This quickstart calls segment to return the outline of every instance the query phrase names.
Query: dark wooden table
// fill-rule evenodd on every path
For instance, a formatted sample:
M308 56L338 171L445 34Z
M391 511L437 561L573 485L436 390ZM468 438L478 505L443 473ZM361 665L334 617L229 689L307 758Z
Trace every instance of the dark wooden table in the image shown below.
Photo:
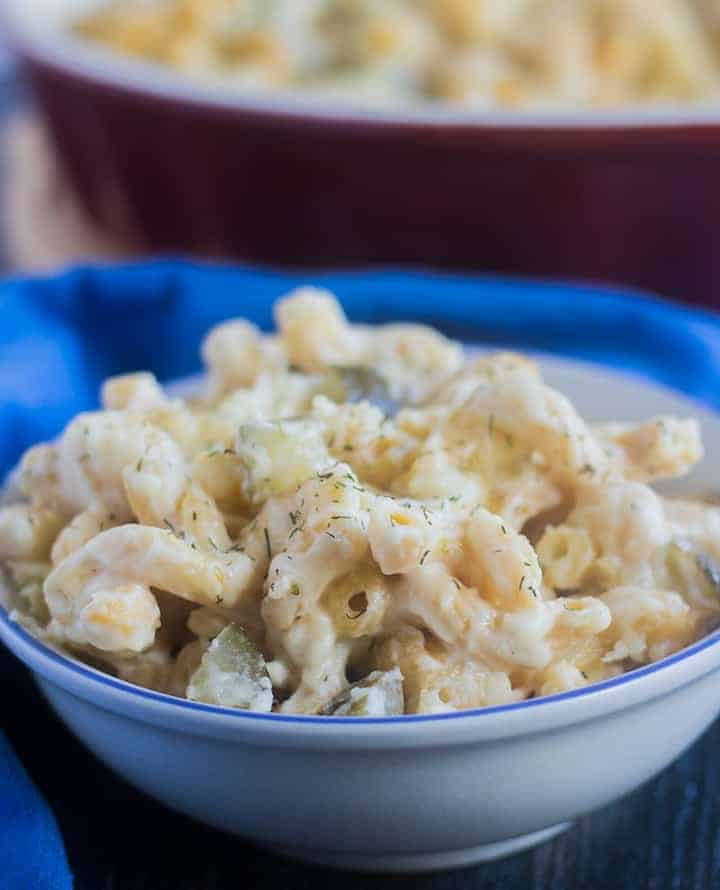
M0 650L0 683L3 693L0 724L58 816L79 890L234 890L258 887L274 890L289 888L371 888L377 890L406 887L431 890L713 890L720 887L720 723L716 724L681 760L651 783L618 804L579 820L569 832L547 845L508 860L459 871L412 877L361 876L305 867L273 857L240 840L200 826L167 811L115 778L72 738L45 705L25 670L7 653ZM17 83L0 80L0 118L24 98Z

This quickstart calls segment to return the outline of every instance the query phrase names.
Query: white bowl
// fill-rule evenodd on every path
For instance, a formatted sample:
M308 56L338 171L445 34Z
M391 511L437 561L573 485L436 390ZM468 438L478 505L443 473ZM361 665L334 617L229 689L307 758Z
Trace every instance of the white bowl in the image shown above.
M720 630L663 661L582 690L501 707L443 715L372 719L349 719L253 714L193 703L133 687L90 668L39 643L10 621L0 608L0 638L32 670L45 697L72 732L115 772L163 803L201 821L309 861L362 870L418 871L479 863L525 849L566 829L575 817L613 801L651 778L683 752L719 714ZM700 416L709 455L720 452L720 419L688 400L640 379L577 362L545 361L546 379L563 389L590 419L632 419L662 411ZM707 491L714 483L709 462L684 485L691 492Z

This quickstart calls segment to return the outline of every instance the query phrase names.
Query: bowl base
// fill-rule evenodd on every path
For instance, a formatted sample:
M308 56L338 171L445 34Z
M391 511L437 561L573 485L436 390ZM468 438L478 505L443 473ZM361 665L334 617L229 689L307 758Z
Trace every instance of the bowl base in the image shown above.
M542 830L506 840L457 850L427 853L395 854L370 854L317 850L309 848L272 846L270 850L279 855L323 866L363 872L404 873L416 873L467 867L509 856L548 841L568 829L572 823L564 822Z

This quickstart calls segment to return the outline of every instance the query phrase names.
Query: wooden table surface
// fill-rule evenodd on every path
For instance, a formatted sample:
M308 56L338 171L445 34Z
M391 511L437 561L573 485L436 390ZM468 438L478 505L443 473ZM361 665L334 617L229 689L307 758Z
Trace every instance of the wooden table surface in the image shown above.
M24 764L57 813L79 890L235 890L262 886L266 890L344 888L450 890L713 890L720 887L720 723L716 724L682 759L645 787L619 803L579 820L570 831L549 844L508 860L458 871L407 877L362 876L306 867L277 858L239 840L203 827L161 808L113 776L76 742L47 708L24 669L7 653L0 650L0 675L3 691L0 725L16 748ZM0 80L0 120L24 98L16 82ZM0 156L0 189L3 166ZM0 243L0 267L4 254Z

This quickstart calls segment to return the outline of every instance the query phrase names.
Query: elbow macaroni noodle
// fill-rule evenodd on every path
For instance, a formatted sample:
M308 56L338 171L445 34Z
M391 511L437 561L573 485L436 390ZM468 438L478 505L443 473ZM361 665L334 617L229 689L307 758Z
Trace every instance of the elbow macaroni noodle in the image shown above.
M683 475L703 456L698 423L663 417L635 425L588 426L565 397L546 386L532 361L506 352L465 361L460 347L428 328L405 324L374 328L350 325L332 294L304 287L276 305L278 336L266 337L245 321L229 321L209 333L202 350L208 371L203 392L185 400L170 398L149 373L113 378L102 387L103 410L77 416L56 442L31 448L21 463L22 501L0 509L0 555L19 595L15 617L43 639L132 683L217 704L301 714L429 713L497 705L578 688L667 655L692 642L720 621L720 509L699 503L664 500L649 483Z

